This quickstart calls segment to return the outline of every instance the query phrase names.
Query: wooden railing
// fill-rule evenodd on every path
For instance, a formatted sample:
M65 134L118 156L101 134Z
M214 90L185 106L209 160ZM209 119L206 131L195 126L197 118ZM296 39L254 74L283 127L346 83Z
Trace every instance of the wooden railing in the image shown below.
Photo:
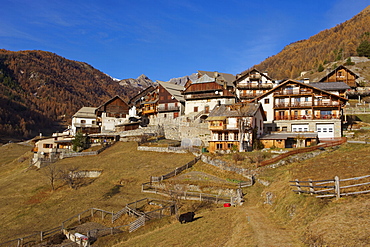
M318 145L310 147L303 148L299 148L285 153L277 156L271 159L263 161L259 164L256 166L260 167L265 166L278 162L278 161L287 157L293 155L300 153L310 152L318 149L321 148L336 146L340 145L346 142L346 138L342 137L344 138L340 138L340 140L329 141L323 144Z
M166 179L173 177L177 175L181 172L185 170L190 168L199 161L200 157L198 156L193 160L182 166L174 169L174 170L167 174L157 177L151 176L150 179L151 182L160 182Z
M207 201L212 202L217 204L220 203L229 203L234 200L233 199L232 197L228 197L222 196L216 194L212 194L197 192L181 191L177 191L158 188L157 187L152 185L153 184L149 182L147 183L143 183L142 186L142 192L159 194L162 195L171 197L175 197L179 199L186 200L190 200Z
M298 188L292 191L299 193L307 193L313 195L320 198L325 197L336 197L337 199L343 196L362 194L366 193L370 193L369 187L370 183L369 179L370 175L366 175L364 176L356 177L344 179L339 179L338 175L334 179L324 180L317 180L315 181L311 180L305 181L300 181L297 179L294 181L288 181L291 183L295 183L290 185ZM361 183L354 183L350 181L364 180L365 179L369 180ZM360 188L354 191L353 188ZM342 184L345 183L345 185Z
M340 115L332 114L328 115L299 115L275 116L275 119L273 120L304 120L321 119L340 119L341 117Z

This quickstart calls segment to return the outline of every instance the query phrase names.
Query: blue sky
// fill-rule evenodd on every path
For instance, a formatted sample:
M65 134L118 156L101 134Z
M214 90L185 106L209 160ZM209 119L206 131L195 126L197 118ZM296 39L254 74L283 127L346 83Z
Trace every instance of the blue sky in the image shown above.
M351 18L369 5L369 0L313 0L307 1L277 0L261 0L257 1L245 0L131 0L73 0L0 0L1 11L0 18L0 48L13 51L26 50L41 50L53 52L68 59L85 62L117 79L136 78L142 74L147 75L150 79L168 81L170 78L193 74L198 70L215 71L237 74L261 62L268 57L277 54L287 45L298 40L306 39L325 29L329 29Z

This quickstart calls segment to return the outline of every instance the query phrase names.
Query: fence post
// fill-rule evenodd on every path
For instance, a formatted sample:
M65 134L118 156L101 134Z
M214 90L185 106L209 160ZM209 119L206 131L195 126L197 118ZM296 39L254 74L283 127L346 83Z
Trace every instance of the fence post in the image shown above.
M298 193L299 194L301 194L301 189L298 179L295 179L297 188L299 190Z
M202 201L202 193L200 193L200 201Z
M91 208L91 218L93 218L94 212L93 213L93 208Z
M81 215L79 213L78 218L79 224L81 224Z
M312 192L309 194L313 195L315 190L314 189L312 179L309 179L310 183L309 181L310 188L310 192Z
M114 222L114 217L113 219L114 213L112 210L112 225Z
M43 239L43 232L41 230L40 235L40 240L42 243Z
M340 197L340 181L338 176L335 176L334 180L335 186L335 190L336 198L339 199Z

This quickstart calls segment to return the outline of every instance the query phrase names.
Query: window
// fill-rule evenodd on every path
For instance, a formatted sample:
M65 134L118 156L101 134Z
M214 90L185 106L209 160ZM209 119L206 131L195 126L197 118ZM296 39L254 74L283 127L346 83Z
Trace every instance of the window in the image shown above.
M53 148L53 144L43 144L43 148Z
M86 120L81 120L81 123L86 123Z
M264 103L267 104L269 104L269 99L267 97L265 100L264 98Z
M229 140L229 134L227 133L224 134L224 139L225 141Z
M167 114L164 114L164 118L167 118Z
M209 113L210 108L209 107L207 104L204 109L205 113Z
M232 143L228 143L227 145L228 149L230 149L234 146L233 145Z
M194 112L198 112L198 107L196 107L198 106L194 107Z
M218 133L218 140L222 140L222 133Z
M96 121L92 121L92 124L95 125L96 123Z
M223 149L223 144L216 144L216 149L221 150L219 149Z
M238 133L234 133L234 140L239 140Z
M287 127L285 125L283 128L282 126L282 131L287 131Z

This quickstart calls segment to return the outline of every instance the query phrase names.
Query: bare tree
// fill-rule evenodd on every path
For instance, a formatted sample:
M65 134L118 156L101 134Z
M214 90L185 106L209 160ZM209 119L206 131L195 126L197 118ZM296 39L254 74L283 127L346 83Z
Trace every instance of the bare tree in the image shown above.
M69 187L73 189L77 189L81 177L79 173L78 172L77 173L78 169L77 167L71 167L71 168L60 170L60 178L66 182L69 186Z
M43 171L44 176L47 178L53 191L55 190L55 182L58 178L60 173L55 164L50 164L44 168Z

